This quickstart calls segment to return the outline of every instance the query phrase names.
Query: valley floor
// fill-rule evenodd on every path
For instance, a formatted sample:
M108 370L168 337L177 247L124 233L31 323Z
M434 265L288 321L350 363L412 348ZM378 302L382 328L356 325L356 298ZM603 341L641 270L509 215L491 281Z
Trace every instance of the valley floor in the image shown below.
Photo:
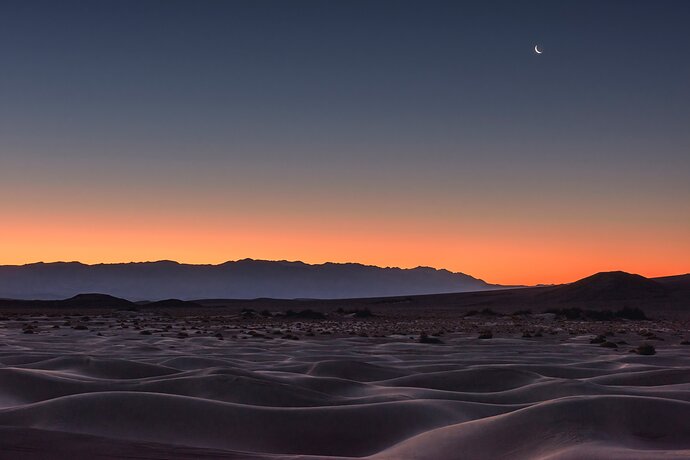
M256 317L192 316L176 317L160 313L118 312L99 315L13 314L0 319L0 457L16 459L105 459L126 458L149 459L444 459L647 459L690 458L690 345L683 345L687 325L668 321L561 322L549 316L442 318L392 317L285 320ZM632 353L644 342L657 348L654 356Z

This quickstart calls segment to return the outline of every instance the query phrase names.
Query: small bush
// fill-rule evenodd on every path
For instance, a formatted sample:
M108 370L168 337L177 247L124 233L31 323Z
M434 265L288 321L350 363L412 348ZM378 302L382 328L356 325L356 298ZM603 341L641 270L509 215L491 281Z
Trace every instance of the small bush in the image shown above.
M565 318L570 320L583 319L583 314L581 308L564 308L562 309L549 309L544 312L547 313L551 313Z
M648 319L644 312L638 308L625 307L617 311L605 310L585 310L575 307L573 308L551 309L546 310L545 313L551 313L569 320L582 320L605 321L612 321L616 319L641 320L646 320Z
M366 318L378 316L372 312L369 308L357 309L344 309L341 307L334 311L338 314L344 315L346 314L351 315L356 318Z
M418 341L419 343L430 344L443 344L444 342L440 339L436 337L429 337L426 333L422 333Z
M625 307L619 310L614 314L619 318L634 320L647 320L648 318L644 312L638 308L633 308Z
M306 309L299 312L294 312L293 310L289 310L285 312L285 316L288 317L304 319L324 319L327 317L323 313L311 310L312 309Z
M365 318L377 316L375 314L371 312L368 308L363 308L365 309L357 310L353 311L355 319L356 318Z
M652 355L656 354L656 351L654 345L644 343L637 347L636 352L637 354L642 355Z
M480 334L478 338L481 339L492 339L493 337L493 335L492 331L485 331L481 333Z

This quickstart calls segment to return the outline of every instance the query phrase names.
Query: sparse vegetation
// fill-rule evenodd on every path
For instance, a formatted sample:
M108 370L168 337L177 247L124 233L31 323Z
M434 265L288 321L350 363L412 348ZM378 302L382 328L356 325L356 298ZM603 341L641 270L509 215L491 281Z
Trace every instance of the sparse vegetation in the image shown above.
M284 315L287 317L305 319L326 319L326 314L309 309L305 309L298 312L294 312L293 310L287 310Z
M569 320L582 320L605 321L612 321L617 319L640 320L647 320L648 318L642 310L638 308L625 307L616 311L608 310L599 310L583 309L576 307L571 308L549 309L544 313L551 313Z
M356 318L366 318L378 316L372 312L369 308L355 309L346 309L339 307L335 312L341 315L351 315Z
M656 354L656 351L654 346L650 344L644 343L639 346L634 350L637 354L642 355L652 355Z
M493 338L493 334L492 331L489 330L481 332L478 338L481 339L491 339Z
M480 311L476 310L471 310L467 311L464 315L465 317L478 316L476 315L484 316L488 317L503 316L502 314L496 312L489 308L485 308Z
M426 333L422 333L418 341L419 343L430 344L443 344L444 342L440 339L436 337L432 337L427 335Z

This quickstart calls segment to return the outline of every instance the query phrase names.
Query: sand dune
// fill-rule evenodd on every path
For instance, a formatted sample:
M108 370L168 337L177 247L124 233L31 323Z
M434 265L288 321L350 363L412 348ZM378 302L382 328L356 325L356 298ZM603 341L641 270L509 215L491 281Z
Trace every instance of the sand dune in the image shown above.
M547 401L506 414L455 425L427 432L404 442L376 456L377 460L405 458L426 459L446 458L450 452L462 451L467 458L558 458L561 453L568 452L571 456L578 452L582 455L582 444L590 445L598 442L605 452L589 452L600 458L606 458L608 447L627 450L628 458L636 458L638 450L646 451L651 450L679 450L686 455L690 453L690 425L684 422L690 417L690 403L656 398L616 396L579 396Z
M630 345L612 349L588 343L595 333L580 335L555 332L539 338L522 338L519 329L485 341L463 332L445 334L442 344L423 344L408 334L391 334L385 337L310 337L270 339L252 336L244 325L227 326L221 341L212 330L183 321L171 322L149 316L127 318L107 316L91 319L88 330L52 327L63 319L47 317L35 319L35 333L25 334L27 318L5 321L0 328L0 449L16 458L140 458L353 459L477 459L682 458L690 455L690 359L687 346L679 345L679 331L658 328L658 354L646 357L628 352L646 337L628 325L615 338ZM299 333L301 326L296 323L280 333Z

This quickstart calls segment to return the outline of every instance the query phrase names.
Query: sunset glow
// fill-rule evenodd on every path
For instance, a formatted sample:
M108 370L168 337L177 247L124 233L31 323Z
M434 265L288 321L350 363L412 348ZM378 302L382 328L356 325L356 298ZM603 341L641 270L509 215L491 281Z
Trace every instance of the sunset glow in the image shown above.
M98 219L91 216L72 215L57 219L15 221L2 227L0 249L4 264L20 264L39 261L80 261L86 263L103 263L170 259L193 264L217 263L244 258L299 260L309 263L338 262L355 262L384 266L414 267L422 265L464 272L494 283L513 284L557 283L568 282L598 271L621 269L649 276L658 276L684 272L690 245L681 232L675 234L664 229L647 228L626 232L624 239L619 236L621 228L579 229L554 225L541 228L517 223L497 229L490 223L482 225L464 225L445 221L416 225L401 217L388 222L320 220L315 216L309 219L291 220L260 218L253 222L224 220L213 216L196 216L188 220L175 216L148 218L129 214ZM658 235L655 244L649 244L649 233Z
M406 267L425 265L466 273L499 284L564 283L598 271L616 269L653 276L690 272L690 91L690 69L684 56L683 24L660 8L621 18L614 3L584 7L582 17L562 16L558 5L523 8L507 3L500 16L479 4L425 9L368 5L304 6L304 16L281 4L267 11L244 3L189 2L182 7L155 8L145 2L106 2L101 9L47 2L41 9L9 8L0 16L0 48L7 71L0 79L0 265L72 259L88 263L166 260L203 264L246 258L347 262ZM632 17L648 17L662 29L641 29ZM611 18L618 21L619 32L610 37ZM535 42L548 52L536 55Z

